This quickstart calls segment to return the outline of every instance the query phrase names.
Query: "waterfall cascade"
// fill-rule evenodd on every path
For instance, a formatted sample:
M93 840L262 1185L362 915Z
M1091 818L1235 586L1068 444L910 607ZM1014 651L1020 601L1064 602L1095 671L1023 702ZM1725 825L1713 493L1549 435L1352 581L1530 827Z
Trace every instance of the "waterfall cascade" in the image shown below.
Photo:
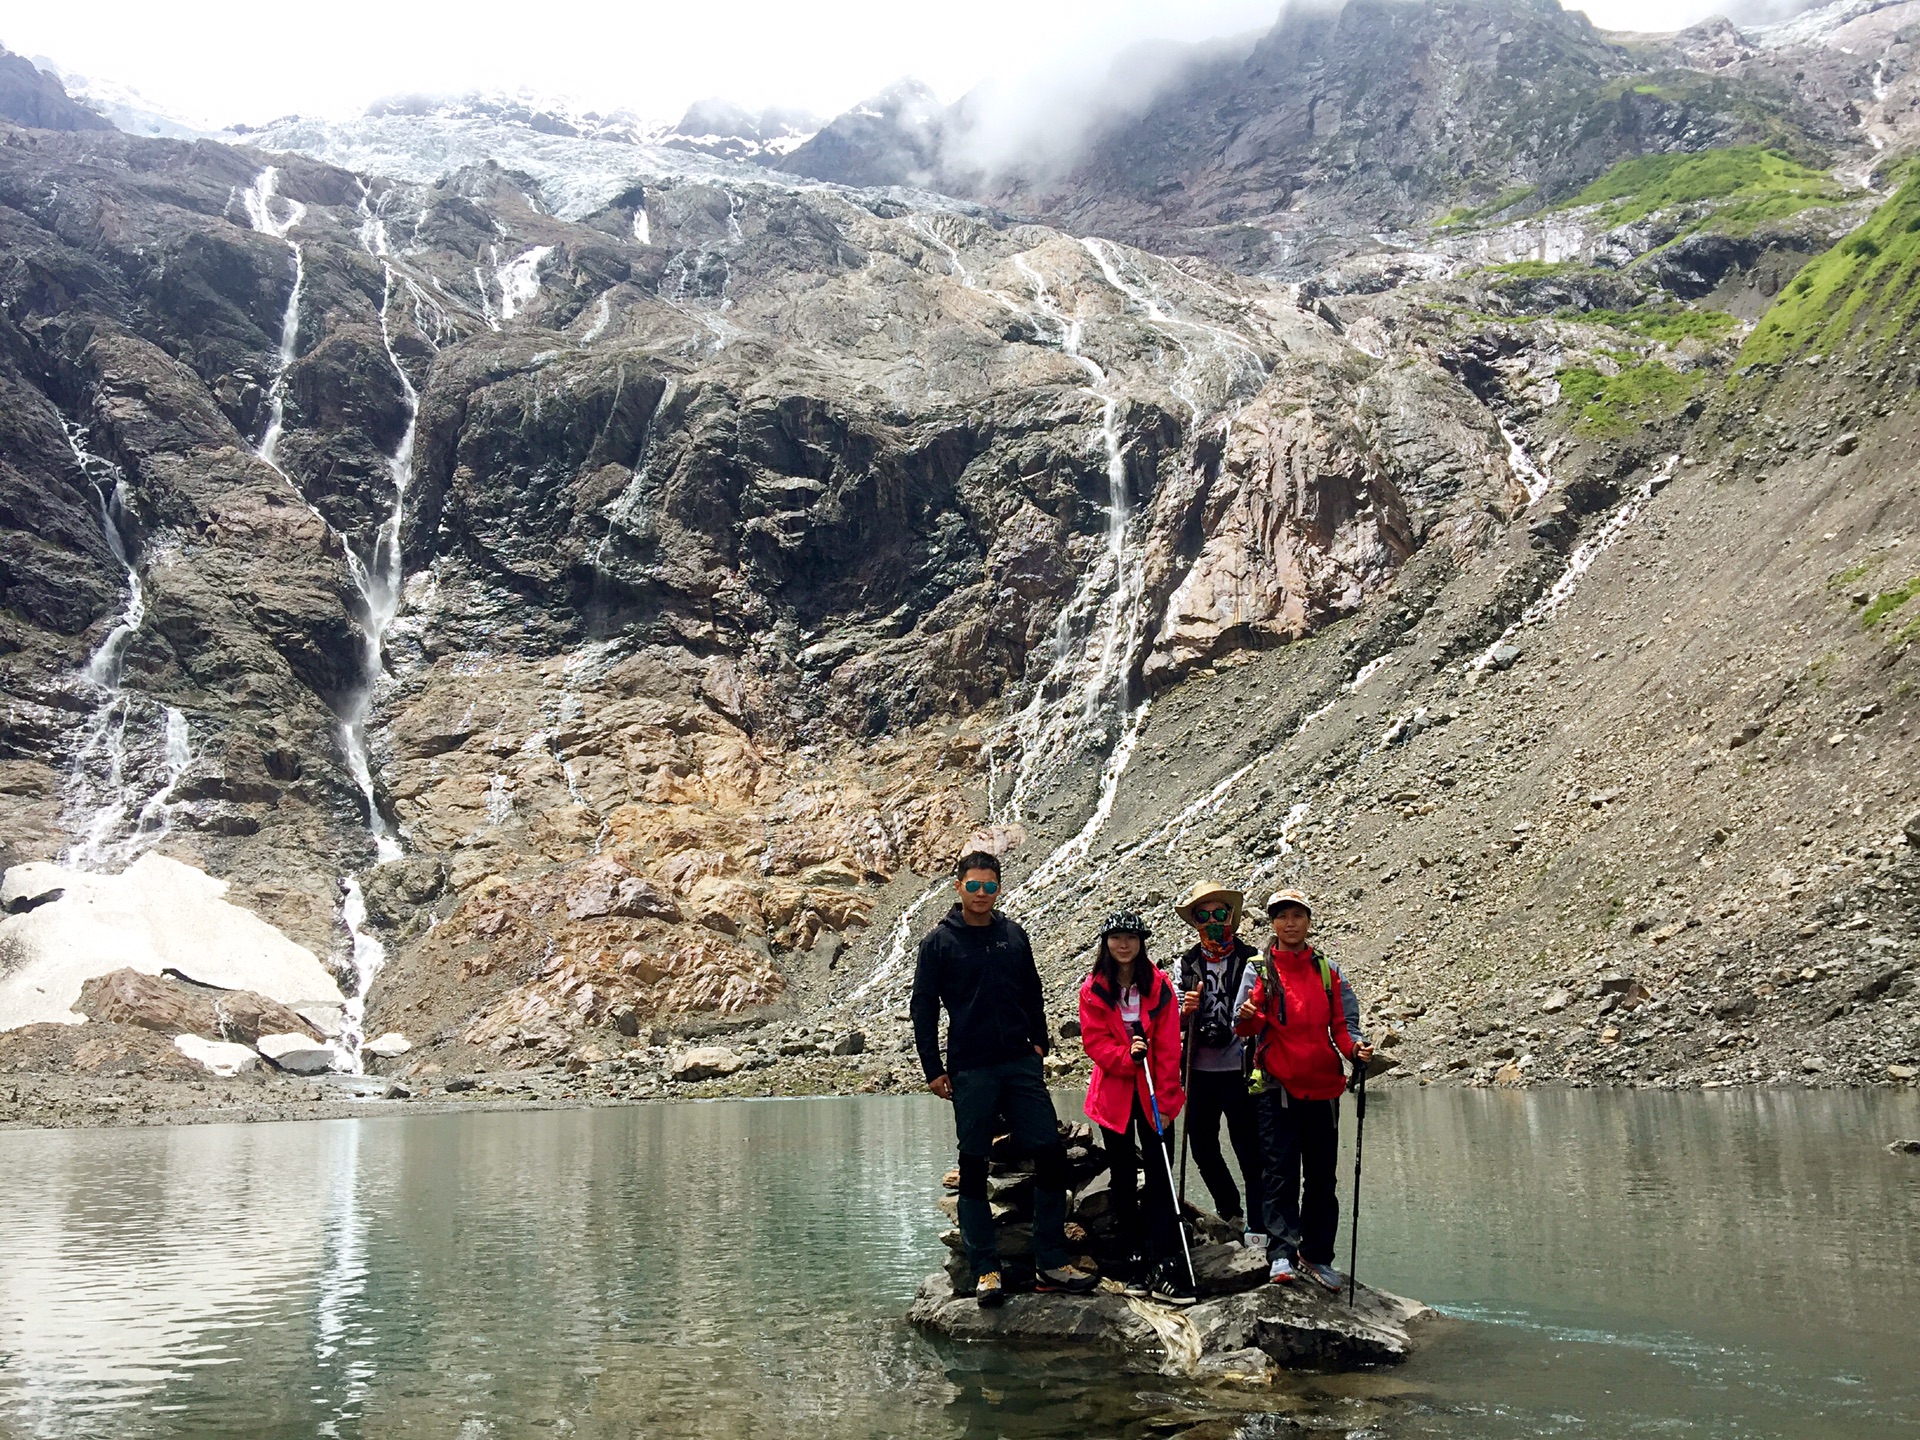
M290 367L296 357L304 276L304 256L301 246L290 238L290 234L306 217L306 205L277 195L278 167L268 166L256 178L254 184L240 195L253 230L286 242L294 263L294 278L283 317L276 372L268 389L268 422L255 453L259 458L278 469L277 453L284 427L285 390Z
M401 837L380 807L367 742L367 726L377 690L385 674L384 640L399 610L404 587L403 548L406 497L412 477L419 405L418 391L394 347L391 314L396 292L403 289L418 302L419 287L395 271L386 222L372 207L370 193L362 186L359 238L363 249L381 262L384 280L378 319L384 348L405 400L407 420L387 464L393 489L392 507L375 532L364 556L351 542L345 548L349 570L363 605L364 681L349 698L340 715L340 740L347 764L366 805L368 826L379 865L401 858ZM338 1045L342 1067L358 1074L363 1068L364 1019L369 992L387 958L383 944L365 928L366 906L359 878L350 874L342 880L342 921L351 942L354 975Z
M62 858L70 868L98 871L120 868L163 839L170 829L172 793L191 758L191 739L185 715L175 708L158 706L125 688L125 653L146 619L146 594L134 557L129 553L120 526L123 478L116 463L87 449L85 432L66 422L66 437L76 462L95 492L103 539L126 577L127 601L117 621L81 671L79 679L94 695L94 705L80 733L69 772L65 809L68 833L75 837ZM160 784L148 783L158 772Z
M1119 415L1120 394L1103 368L1082 351L1083 323L1063 310L1040 272L1022 254L1013 261L1032 289L1033 305L1056 333L1059 348L1089 372L1088 393L1102 403L1099 439L1107 458L1109 501L1108 545L1056 622L1050 666L1029 701L1010 723L1019 754L1003 817L1018 823L1027 807L1093 739L1112 736L1094 808L1078 832L1052 851L1008 900L1043 893L1082 866L1113 809L1119 785L1150 712L1149 702L1131 703L1129 681L1147 636L1144 585L1144 536L1133 523ZM1256 387L1266 374L1265 362L1248 342L1218 325L1184 318L1157 284L1109 242L1091 237L1080 242L1107 284L1178 348L1183 364L1170 386L1191 412L1190 442L1212 415L1222 414L1249 381ZM947 251L954 272L970 285L954 249L929 228L921 231ZM1096 617L1084 640L1075 641L1088 616Z

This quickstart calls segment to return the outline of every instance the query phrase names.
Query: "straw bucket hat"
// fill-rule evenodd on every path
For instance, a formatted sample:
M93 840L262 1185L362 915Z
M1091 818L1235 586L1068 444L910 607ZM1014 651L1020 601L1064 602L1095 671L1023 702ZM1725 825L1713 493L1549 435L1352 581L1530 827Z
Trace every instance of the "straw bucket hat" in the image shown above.
M1245 899L1244 893L1224 884L1212 881L1204 881L1195 885L1174 909L1183 921L1198 928L1193 912L1202 901L1216 897L1224 899L1230 904L1231 913L1228 924L1229 932L1237 931L1242 917Z

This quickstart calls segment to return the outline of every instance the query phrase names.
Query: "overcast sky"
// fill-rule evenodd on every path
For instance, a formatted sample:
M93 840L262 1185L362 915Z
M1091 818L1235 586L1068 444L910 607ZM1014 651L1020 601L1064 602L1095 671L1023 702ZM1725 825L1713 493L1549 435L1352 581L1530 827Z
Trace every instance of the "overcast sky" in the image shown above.
M971 0L963 6L878 0L709 0L705 3L497 3L487 0L332 0L316 6L229 0L13 0L0 8L0 44L23 54L48 56L66 70L132 87L174 114L218 123L261 122L286 114L349 115L384 94L525 88L671 120L693 99L716 95L753 105L792 104L831 116L905 74L921 78L949 101L985 79L1013 80L1063 69L1082 75L1128 44L1151 39L1193 40L1266 28L1279 12L1278 0ZM1709 0L1594 0L1584 7L1600 26L1667 30L1721 8Z

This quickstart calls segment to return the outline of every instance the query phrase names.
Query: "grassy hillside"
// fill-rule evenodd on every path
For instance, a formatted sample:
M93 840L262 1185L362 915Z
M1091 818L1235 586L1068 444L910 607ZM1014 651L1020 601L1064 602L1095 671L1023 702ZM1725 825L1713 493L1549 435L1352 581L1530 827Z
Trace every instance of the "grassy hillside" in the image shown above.
M1909 178L1858 230L1809 264L1789 283L1743 346L1738 362L1744 366L1776 364L1803 354L1830 353L1849 345L1877 349L1893 342L1913 325L1920 295L1920 178Z
M1857 196L1824 172L1799 163L1783 152L1755 145L1691 153L1648 155L1620 163L1559 207L1599 205L1607 223L1628 224L1660 211L1686 205L1713 202L1712 227L1732 233L1793 215L1814 206L1839 204Z

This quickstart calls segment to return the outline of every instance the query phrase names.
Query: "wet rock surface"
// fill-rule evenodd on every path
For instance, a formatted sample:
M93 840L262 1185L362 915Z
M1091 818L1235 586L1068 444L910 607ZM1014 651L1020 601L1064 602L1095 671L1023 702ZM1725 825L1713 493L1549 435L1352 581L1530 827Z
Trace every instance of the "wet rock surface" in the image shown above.
M959 1340L1095 1346L1128 1355L1157 1350L1163 1373L1232 1378L1243 1384L1268 1383L1275 1368L1349 1369L1397 1363L1412 1354L1421 1326L1435 1316L1426 1306L1361 1285L1351 1307L1344 1292L1337 1296L1300 1282L1287 1286L1261 1285L1179 1309L1111 1293L1087 1295L1027 1294L1012 1296L998 1309L982 1310L972 1298L955 1296L950 1277L940 1272L923 1280L907 1319L915 1326Z

